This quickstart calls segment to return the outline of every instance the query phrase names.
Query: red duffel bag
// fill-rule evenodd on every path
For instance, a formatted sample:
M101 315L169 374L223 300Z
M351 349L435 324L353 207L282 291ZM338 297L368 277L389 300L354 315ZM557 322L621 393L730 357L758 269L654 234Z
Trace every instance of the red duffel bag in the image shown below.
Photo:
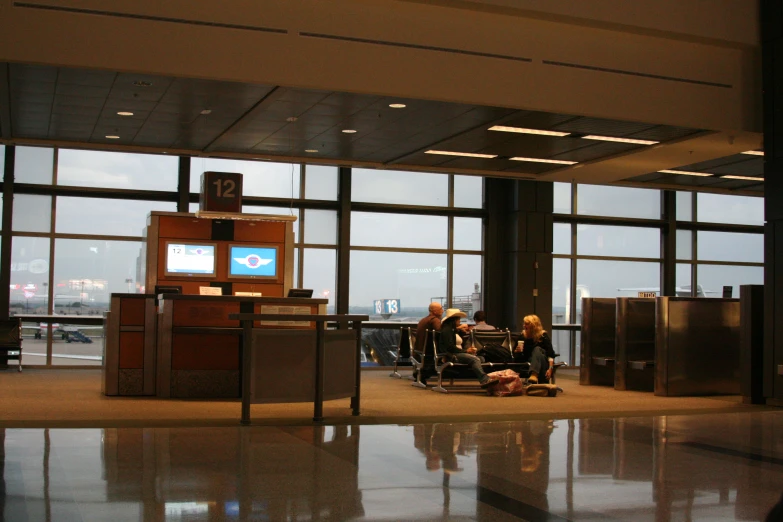
M499 380L487 388L488 394L495 396L509 396L524 395L524 389L522 381L518 374L512 370L506 369L507 370L498 371L487 374L491 378Z

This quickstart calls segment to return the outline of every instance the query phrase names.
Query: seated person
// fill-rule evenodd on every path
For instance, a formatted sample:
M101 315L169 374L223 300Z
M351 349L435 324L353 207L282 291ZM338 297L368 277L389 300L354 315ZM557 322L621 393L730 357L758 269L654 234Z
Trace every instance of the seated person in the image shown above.
M522 335L519 341L523 342L523 346L517 345L514 351L514 362L530 362L530 372L527 383L538 383L539 379L548 383L552 375L555 355L550 338L541 323L540 318L536 315L529 315L524 317ZM546 368L544 376L540 373Z
M431 302L428 309L429 314L418 322L415 333L414 351L424 353L427 336L427 330L440 331L441 327L441 320L440 318L443 313L442 305L438 302ZM427 372L427 375L423 374L424 380L432 376L432 372ZM414 369L413 376L415 381L418 376L418 371Z
M460 325L459 319L466 317L466 314L458 309L448 309L441 322L440 349L454 356L455 362L469 365L479 381L483 389L498 381L486 375L481 366L482 361L479 357L475 356L476 350L474 347L463 350L457 340L459 336L457 333L459 329L465 329L465 325Z
M475 324L471 329L482 330L496 330L495 327L486 323L486 315L484 311L479 310L474 313L473 318Z

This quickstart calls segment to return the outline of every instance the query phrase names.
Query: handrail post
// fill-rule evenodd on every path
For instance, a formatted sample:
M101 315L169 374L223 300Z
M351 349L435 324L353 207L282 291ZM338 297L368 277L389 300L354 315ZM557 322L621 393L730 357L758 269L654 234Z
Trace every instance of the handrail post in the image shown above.
M324 376L324 332L325 322L322 320L316 320L316 355L315 362L316 364L314 414L313 420L316 422L323 422L323 398Z
M251 356L253 320L241 320L243 332L242 333L242 394L241 417L241 425L250 425L250 405L251 383L251 366L252 360Z

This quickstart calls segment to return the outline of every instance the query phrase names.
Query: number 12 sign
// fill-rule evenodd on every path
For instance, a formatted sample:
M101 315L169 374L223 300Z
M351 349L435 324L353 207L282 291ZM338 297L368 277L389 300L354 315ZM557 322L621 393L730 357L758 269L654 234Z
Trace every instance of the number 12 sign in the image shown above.
M204 211L229 212L241 212L242 206L242 173L234 173L207 171L202 174L201 183L201 190L199 202L199 210Z
M374 310L375 314L398 314L400 311L400 299L383 299L381 300L374 300Z

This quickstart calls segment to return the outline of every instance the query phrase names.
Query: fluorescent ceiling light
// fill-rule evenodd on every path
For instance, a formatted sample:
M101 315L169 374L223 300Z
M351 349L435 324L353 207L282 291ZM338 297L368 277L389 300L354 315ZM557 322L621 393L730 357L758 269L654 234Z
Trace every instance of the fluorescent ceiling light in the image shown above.
M723 179L734 179L738 180L759 181L764 181L764 178L758 177L741 176L737 175L725 175L720 177Z
M490 159L498 157L497 155L485 154L473 153L457 152L449 151L433 150L429 150L424 153L429 154L443 155L452 156L469 157Z
M764 156L764 151L755 150L751 150L749 151L745 151L740 154L753 155L760 156Z
M517 161L531 162L544 163L559 164L568 165L572 165L578 163L575 161L558 160L550 159L537 158L519 157L511 157L510 160Z
M117 115L124 116L133 116L134 114L133 112L127 111L121 111L117 112Z
M306 149L305 152L308 153L316 153L319 151L316 149Z
M405 104L399 103L393 103L388 105L390 106L388 107L393 108L399 109L401 108L405 108L406 106Z
M612 137L596 135L587 135L582 137L585 139L615 142L635 144L644 145L654 145L659 143L659 141L645 140L626 138Z
M120 139L120 136L116 135L106 135L105 138L110 139Z
M556 136L562 137L563 136L567 136L571 134L570 132L564 132L543 130L535 129L523 128L507 126L501 126L497 125L492 127L487 130L494 131L539 135Z
M357 131L353 129L345 129L341 132L348 134L356 133Z
M702 177L709 177L714 175L710 173L698 172L689 171L675 170L660 170L657 172L662 173L671 174L684 175Z

